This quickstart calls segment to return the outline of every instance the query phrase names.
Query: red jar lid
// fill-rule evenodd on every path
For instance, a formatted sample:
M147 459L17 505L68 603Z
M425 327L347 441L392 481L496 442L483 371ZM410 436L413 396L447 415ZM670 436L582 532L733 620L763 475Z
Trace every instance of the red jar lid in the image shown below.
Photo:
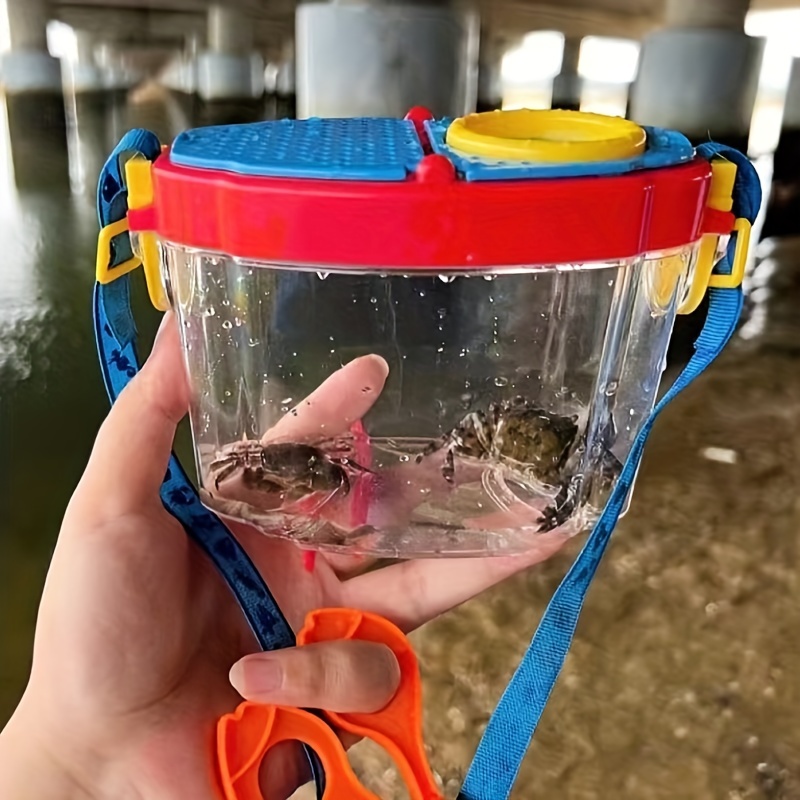
M617 174L477 180L469 180L444 150L434 154L423 124L417 118L406 122L419 137L419 157L410 159L406 151L389 150L394 172L378 170L361 180L354 167L345 177L319 169L313 159L300 170L302 177L271 174L247 174L229 152L203 160L186 165L185 148L176 157L167 149L152 166L152 205L128 212L131 230L154 232L163 240L189 248L223 253L242 259L303 267L454 270L582 263L628 259L644 253L670 250L697 241L713 221L705 212L711 177L710 164L699 157L673 166L636 169ZM342 121L311 120L318 130ZM380 167L373 151L366 154ZM484 172L491 169L491 162L481 166ZM288 121L256 125L286 125Z

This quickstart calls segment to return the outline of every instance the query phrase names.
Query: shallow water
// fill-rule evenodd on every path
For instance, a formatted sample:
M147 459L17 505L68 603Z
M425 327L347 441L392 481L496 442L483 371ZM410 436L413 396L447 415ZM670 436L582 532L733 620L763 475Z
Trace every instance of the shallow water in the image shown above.
M220 450L207 467L202 500L220 515L249 522L267 533L335 553L384 558L414 558L432 556L514 555L531 551L541 534L552 531L564 536L577 534L597 512L559 499L559 487L543 483L536 475L536 464L511 464L488 452L483 459L461 456L454 443L443 439L368 437L354 443L344 437L309 445L286 442L264 446L258 442L236 443Z
M765 244L753 280L759 279L743 338L660 419L648 447L630 513L621 524L588 599L574 647L520 777L515 798L688 800L798 800L800 793L800 393L800 241ZM39 594L64 507L81 472L106 405L94 354L90 309L96 226L92 204L94 175L118 136L137 120L157 129L164 138L189 121L179 105L148 101L135 105L80 108L69 154L43 138L19 137L2 150L0 333L0 722L10 714L24 685ZM432 762L452 797L491 709L524 650L538 618L581 542L576 539L557 557L425 627L413 637L424 673L426 732ZM355 754L359 768L386 800L401 796L370 750ZM135 301L146 347L156 322L142 291ZM184 428L179 448L187 465L191 456Z

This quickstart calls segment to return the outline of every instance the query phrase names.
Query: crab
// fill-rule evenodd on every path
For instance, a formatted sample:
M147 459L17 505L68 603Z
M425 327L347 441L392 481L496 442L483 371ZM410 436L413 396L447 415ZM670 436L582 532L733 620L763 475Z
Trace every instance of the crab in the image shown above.
M349 472L371 472L350 458L353 451L351 440L346 437L312 443L279 442L263 444L259 441L247 440L236 442L221 451L209 467L209 472L217 492L222 483L238 473L246 487L269 492L286 492L303 495L315 492L340 492L345 496L351 491Z
M452 484L455 478L455 456L478 460L499 462L526 477L559 489L553 505L544 510L540 531L552 530L565 522L573 512L585 483L581 476L574 475L570 464L583 441L579 435L578 417L558 415L539 408L523 397L517 397L511 400L490 403L487 409L470 412L450 431L438 440L429 444L416 458L418 464L426 457L444 448L446 453L442 469L443 479ZM602 482L615 480L621 466L612 453L604 448L600 473Z

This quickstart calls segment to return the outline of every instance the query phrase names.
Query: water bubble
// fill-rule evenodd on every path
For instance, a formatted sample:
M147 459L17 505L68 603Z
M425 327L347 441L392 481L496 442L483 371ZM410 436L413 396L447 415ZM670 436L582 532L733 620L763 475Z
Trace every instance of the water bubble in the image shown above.
M425 495L426 495L430 494L431 490L429 487L425 487L420 489L420 494Z
M454 281L455 280L455 276L453 275L441 274L438 275L439 280L443 282L444 283L450 283Z
M489 296L488 300L490 304L491 303L494 303L494 298L493 296Z
M225 320L222 324L223 329L227 330L231 330L233 326L231 322L229 320Z
M503 387L507 386L509 382L507 377L499 376L494 379L494 384L498 387Z
M231 394L230 390L225 390L224 392L224 396L226 397L230 397L231 395Z
M214 306L209 306L204 310L204 315L207 317L211 317L215 316L216 312Z
M473 399L473 394L468 392L464 392L460 397L460 401L462 405L465 409L469 407Z
M418 292L419 296L419 297L424 298L426 295L427 294L423 291L421 290Z
M369 300L371 304L377 304L378 301L376 297L370 297Z
M404 462L404 463L409 461L410 460L410 456L406 454L403 454L399 456L399 461Z
M444 347L442 346L440 346L437 350L438 353L442 353L444 351Z
M335 349L331 349L329 352L331 353L329 354L335 354Z
M439 308L436 313L440 319L442 319L446 316L447 312L448 311L444 308Z
M228 299L224 299L221 304L225 307L229 307L230 306L230 302Z
M484 280L489 281L493 281L496 277L496 275L492 274L487 274L483 276Z
M317 276L320 280L324 280L328 277L330 273L326 271L317 271Z
M636 413L634 408L630 408L632 409L629 409L629 414L630 416L634 416L635 414Z
M251 338L248 341L248 346L250 347L254 347L258 345L259 344L259 340Z
M293 352L292 355L293 357L297 357L297 352Z
M288 397L281 400L281 404L287 405L293 402L293 398L292 397Z
M611 287L614 285L614 281L613 279L608 281L608 286Z
M334 336L330 335L332 336L329 336L329 340L332 341L334 341Z
M610 381L606 386L604 392L606 396L610 397L616 394L618 387L618 381Z

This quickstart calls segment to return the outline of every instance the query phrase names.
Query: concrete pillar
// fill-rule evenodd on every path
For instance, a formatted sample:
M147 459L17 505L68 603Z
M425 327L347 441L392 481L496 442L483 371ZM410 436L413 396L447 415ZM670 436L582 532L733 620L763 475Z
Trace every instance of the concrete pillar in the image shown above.
M261 55L253 50L253 23L241 9L219 3L209 7L208 18L208 49L197 57L197 90L201 98L207 101L261 98L264 92L264 63Z
M50 17L49 0L5 0L1 13L6 13L10 49L0 57L0 70L3 87L7 95L47 92L60 94L62 89L60 63L48 53L46 28Z
M747 36L744 32L744 22L750 0L666 0L666 28L652 34L643 43L638 75L631 92L629 114L636 122L681 130L696 144L711 139L747 152L750 127L764 49L764 40ZM694 346L707 316L708 296L693 314L676 318L667 359L670 366L684 365L694 352Z
M488 31L482 31L480 41L479 69L477 99L477 110L482 112L501 109L503 100L503 93L502 64L505 54L522 42L522 37L513 38L506 35L493 34Z
M102 73L95 55L97 41L94 33L86 30L75 30L76 48L75 57L71 59L63 59L62 66L65 86L75 93L95 92L100 91L105 87Z
M744 21L750 0L667 0L667 27L651 34L643 44L638 76L632 88L629 109L630 117L640 123L678 129L697 142L712 139L746 150L765 41L744 34Z
M795 58L792 63L779 142L774 154L772 184L761 235L765 238L780 236L800 236L800 58Z
M476 12L443 1L425 4L375 3L362 0L358 2L323 2L301 3L296 10L297 97L298 117L402 116L414 105L426 106L437 116L457 116L474 110L477 96L479 41L479 18Z
M554 78L553 87L552 107L557 109L572 110L580 110L581 101L582 79L579 74L578 69L581 45L583 36L565 36L561 72Z

